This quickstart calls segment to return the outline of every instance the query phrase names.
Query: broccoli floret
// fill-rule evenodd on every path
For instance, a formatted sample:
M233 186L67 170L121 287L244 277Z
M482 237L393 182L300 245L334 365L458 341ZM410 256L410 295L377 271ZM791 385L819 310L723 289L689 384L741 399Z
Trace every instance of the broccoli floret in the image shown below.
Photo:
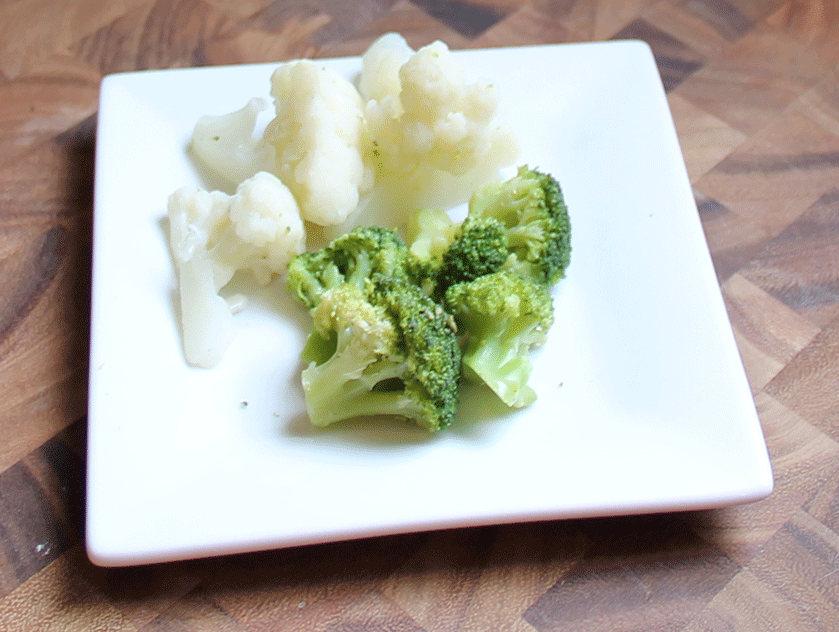
M470 281L480 276L497 271L506 263L510 256L505 225L493 217L468 218L462 223L454 223L445 212L425 209L414 214L408 226L411 261L411 277L435 300L441 300L447 288L459 282Z
M372 297L374 303L385 306L396 322L409 369L410 382L403 377L406 393L411 393L413 400L422 404L423 417L432 430L439 430L452 424L458 405L458 385L461 363L461 352L456 333L456 327L452 316L423 292L420 287L410 281L393 276L375 275L374 280L376 290Z
M511 256L504 267L537 282L552 285L563 278L570 260L571 244L570 222L560 185L553 176L522 166L517 175L507 181L487 184L473 194L469 206L469 217L495 217L507 227L507 235Z
M406 277L409 253L405 243L394 230L378 226L356 228L348 233L337 238L331 243L330 248L334 253L335 262L347 281L362 287L372 275L376 273L388 276Z
M323 291L313 313L313 331L304 354L312 363L301 373L308 413L313 425L322 426L353 417L376 415L394 415L409 419L432 431L443 429L452 423L457 407L461 351L448 315L413 283L397 276L374 273L361 288L348 281Z
M529 350L544 343L548 330L553 322L553 302L547 286L522 277L506 269L480 277L473 281L454 285L445 293L444 306L455 316L459 331L464 333L463 365L469 368L510 407L523 407L535 402L536 394L527 384L531 371L531 364L527 354Z
M442 211L418 211L408 228L410 249L393 230L377 227L359 228L333 241L326 249L298 256L289 267L287 286L310 310L315 322L302 356L310 365L302 372L306 403L312 423L319 426L358 416L395 415L410 419L434 432L451 424L458 406L458 384L461 373L484 381L510 408L531 405L537 396L527 383L532 369L527 352L544 342L554 319L550 287L564 275L570 256L570 224L559 186L554 177L523 167L513 179L481 188L472 198L468 217L458 226Z
M296 295L307 308L312 309L316 307L325 291L345 282L350 283L362 290L373 273L405 277L409 275L409 252L404 242L393 230L380 227L360 227L335 239L327 247L317 251L304 253L296 257L289 266L286 281L289 290Z
M496 272L506 263L509 257L507 231L505 224L493 217L467 217L456 234L450 246L442 256L439 271L436 278L435 297L442 298L449 287L458 283L472 281L482 276Z
M287 288L310 310L315 308L319 302L324 292L344 282L344 277L334 263L333 253L327 249L312 252L306 252L294 258L290 264L287 272L286 281Z
M437 280L442 264L444 254L450 246L459 228L458 224L453 221L447 212L442 210L425 208L410 214L406 229L406 239L409 249L411 278L430 296L434 294Z

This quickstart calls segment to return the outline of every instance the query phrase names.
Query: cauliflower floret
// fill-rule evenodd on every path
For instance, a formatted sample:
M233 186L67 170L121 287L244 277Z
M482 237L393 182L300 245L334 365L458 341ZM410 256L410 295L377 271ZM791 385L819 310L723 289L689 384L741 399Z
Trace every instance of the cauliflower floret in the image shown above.
M379 168L384 171L410 173L426 165L454 175L463 175L494 156L498 168L512 162L517 152L512 135L496 118L497 95L493 85L485 80L467 84L465 75L444 42L436 41L414 53L400 35L391 32L375 41L363 56L360 89L365 101L365 114Z
M265 99L253 98L241 109L221 116L205 115L199 119L193 131L191 146L198 159L227 182L237 185L258 172L272 169L274 162L274 151L261 134L255 134L258 114L269 106Z
M241 183L232 197L222 192L183 187L169 197L168 208L170 245L178 270L184 353L189 364L209 368L218 363L234 338L232 314L243 307L243 297L236 296L228 302L218 294L238 270L252 273L259 283L266 284L277 274L284 273L292 258L303 251L305 246L305 229L293 196L286 186L271 173L261 172Z
M361 99L355 87L335 70L309 60L300 60L282 65L273 73L271 93L275 100L276 116L266 129L265 138L274 146L276 157L276 173L291 190L298 202L303 218L317 224L328 226L340 224L357 208L362 193L371 187L373 173L362 157L366 135Z
M387 33L379 38L367 49L362 58L363 71L359 81L359 90L364 99L380 102L389 98L398 106L397 117L401 112L401 104L399 104L399 94L401 90L401 84L399 75L401 67L414 55L414 51L399 33Z
M260 172L240 185L230 201L229 218L236 237L231 259L238 270L250 271L261 285L267 285L275 275L285 273L290 261L304 250L306 234L297 204L289 189L276 177L266 172Z

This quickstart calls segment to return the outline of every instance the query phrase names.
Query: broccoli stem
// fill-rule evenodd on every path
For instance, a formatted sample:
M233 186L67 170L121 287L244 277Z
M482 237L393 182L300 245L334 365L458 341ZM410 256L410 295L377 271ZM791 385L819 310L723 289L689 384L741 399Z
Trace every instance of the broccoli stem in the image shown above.
M530 361L526 355L516 355L518 345L511 345L509 341L494 337L468 345L463 354L463 363L494 391L503 402L509 406L517 408L525 407L535 402L536 394L527 384L532 368Z
M322 427L347 419L366 416L394 415L422 422L426 411L413 399L405 395L403 378L406 369L404 361L394 362L383 359L365 367L353 353L345 352L336 354L321 364L312 364L302 372L302 380L306 396L307 411L313 424ZM386 384L391 386L400 383L403 388L375 390L379 385Z

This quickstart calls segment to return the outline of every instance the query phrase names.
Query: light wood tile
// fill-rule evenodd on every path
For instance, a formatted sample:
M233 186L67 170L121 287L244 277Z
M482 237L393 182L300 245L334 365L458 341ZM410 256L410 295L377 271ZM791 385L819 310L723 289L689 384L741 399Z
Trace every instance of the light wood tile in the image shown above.
M149 0L123 0L119 2L109 2L105 0L73 0L57 3L46 0L20 0L4 4L1 9L0 41L5 43L0 49L0 73L9 78L15 78L32 66L57 53L63 53L79 39L114 21L133 7L147 4Z
M804 419L835 440L839 440L839 390L824 386L837 383L839 379L839 318L826 326L810 345L790 361L787 365L765 388L768 393L796 412Z
M667 97L682 148L683 154L691 181L695 181L706 173L745 141L747 136L714 116L702 110L676 93L672 93Z
M791 45L774 29L760 24L734 45L693 75L679 87L679 94L747 135L755 133L768 124L804 91L814 86L829 68L818 54L802 46Z
M810 118L794 108L789 108L770 125L751 137L717 165L693 184L700 192L716 200L734 212L758 223L771 233L776 234L800 216L822 196L834 187L839 177L839 138L828 133Z
M723 286L723 293L731 322L744 354L744 363L754 392L759 391L797 354L817 336L820 329L740 275L735 273Z

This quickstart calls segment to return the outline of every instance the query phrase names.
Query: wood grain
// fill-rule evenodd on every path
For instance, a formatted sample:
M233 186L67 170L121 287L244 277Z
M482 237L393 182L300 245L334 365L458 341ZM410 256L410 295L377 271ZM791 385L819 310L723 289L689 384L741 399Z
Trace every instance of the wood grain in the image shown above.
M470 631L831 631L839 629L839 121L839 5L833 0L247 0L66 0L0 0L0 438L0 630L91 630L395 632ZM651 45L663 80L711 254L769 448L777 488L758 503L709 511L526 524L431 532L129 569L98 569L86 559L83 543L86 382L89 316L93 158L99 81L107 72L359 54L382 32L400 30L414 47L442 38L455 49L639 37Z

